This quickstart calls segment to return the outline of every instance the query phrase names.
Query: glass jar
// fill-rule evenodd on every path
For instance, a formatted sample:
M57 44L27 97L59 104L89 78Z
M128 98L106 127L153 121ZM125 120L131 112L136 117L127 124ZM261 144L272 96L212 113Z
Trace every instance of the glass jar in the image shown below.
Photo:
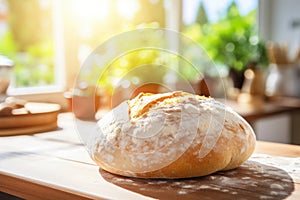
M266 94L269 96L285 96L300 97L300 91L299 87L300 83L300 69L298 65L299 64L288 64L284 65L274 64L270 64L270 68L268 76L266 82Z
M13 61L8 58L4 56L0 55L0 96L6 95L7 90L11 82L13 69L14 64Z

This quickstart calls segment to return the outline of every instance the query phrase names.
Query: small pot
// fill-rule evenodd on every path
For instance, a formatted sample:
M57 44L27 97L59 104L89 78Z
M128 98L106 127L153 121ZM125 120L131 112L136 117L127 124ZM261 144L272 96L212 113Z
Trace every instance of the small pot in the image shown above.
M69 111L74 113L74 114L78 119L87 120L95 120L95 115L101 105L100 104L100 97L99 95L93 96L82 96L66 94L65 92L65 97L68 101L69 107Z

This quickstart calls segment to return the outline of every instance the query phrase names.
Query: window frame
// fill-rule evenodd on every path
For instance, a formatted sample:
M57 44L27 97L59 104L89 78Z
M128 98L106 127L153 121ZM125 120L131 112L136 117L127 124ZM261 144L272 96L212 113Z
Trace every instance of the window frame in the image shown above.
M15 96L30 95L48 93L54 93L61 92L65 89L66 85L66 81L65 56L64 37L63 22L62 17L63 19L62 2L59 0L53 0L52 7L53 32L54 53L53 57L54 67L54 84L42 86L17 87L15 87L14 79L8 89L8 96Z

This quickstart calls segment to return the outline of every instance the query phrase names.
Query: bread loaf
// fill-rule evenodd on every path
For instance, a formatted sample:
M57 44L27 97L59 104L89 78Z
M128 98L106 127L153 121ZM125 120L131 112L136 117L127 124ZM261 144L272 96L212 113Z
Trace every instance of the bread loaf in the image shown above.
M217 171L223 171L233 169L237 167L250 157L255 147L255 136L253 130L247 122L230 108L216 101L212 98L208 98L179 91L160 94L141 93L133 99L123 102L98 121L97 126L97 134L91 141L90 146L92 157L97 164L103 169L116 174L133 177L150 178L184 178L208 175Z

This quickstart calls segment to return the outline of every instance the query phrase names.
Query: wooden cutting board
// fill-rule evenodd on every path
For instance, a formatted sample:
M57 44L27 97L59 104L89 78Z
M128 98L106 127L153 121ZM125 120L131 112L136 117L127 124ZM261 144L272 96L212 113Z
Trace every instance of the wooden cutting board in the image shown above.
M25 134L33 134L39 132L49 131L57 128L57 116L61 108L58 104L45 103L41 103L29 102L24 106L29 113L21 114L14 114L10 116L0 117L0 136L16 135Z

